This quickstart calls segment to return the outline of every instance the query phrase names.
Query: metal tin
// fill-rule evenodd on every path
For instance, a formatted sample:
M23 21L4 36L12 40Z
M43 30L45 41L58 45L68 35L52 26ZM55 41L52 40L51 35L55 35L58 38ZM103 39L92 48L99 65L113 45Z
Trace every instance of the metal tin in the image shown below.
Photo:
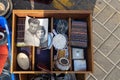
M64 57L60 58L60 59L56 61L56 65L58 69L63 70L69 70L70 66L70 63L68 59Z
M28 70L30 66L30 64L29 57L27 56L28 55L22 52L20 52L19 54L18 52L17 58L17 62L20 68L24 70Z
M87 67L86 60L74 60L74 71L82 71L86 70Z
M57 49L64 49L65 48L67 43L67 39L64 35L60 34L57 34L53 39L53 46Z
M72 58L75 59L84 59L84 50L80 48L72 48Z

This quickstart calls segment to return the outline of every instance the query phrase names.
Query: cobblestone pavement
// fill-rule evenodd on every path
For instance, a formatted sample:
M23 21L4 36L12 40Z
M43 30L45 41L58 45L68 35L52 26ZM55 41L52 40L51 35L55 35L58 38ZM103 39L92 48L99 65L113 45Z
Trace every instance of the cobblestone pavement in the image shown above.
M94 73L92 74L87 74L86 76L86 80L120 80L120 0L65 0L68 2L66 2L62 0L53 0L53 3L46 5L42 4L34 3L34 9L64 9L81 10L92 10L93 20L92 19L93 27L93 39L94 57ZM16 0L13 0L14 4L14 8L19 9L17 8L25 9L29 9L28 5L22 7L25 7L23 8L21 7L19 3L17 7L15 3ZM58 4L59 6L55 5ZM21 1L23 0L19 0ZM28 0L24 0L26 1Z
M94 57L94 62L95 66L94 69L95 69L93 74L87 75L87 80L120 80L120 6L120 0L97 0L95 5L93 9L93 37Z

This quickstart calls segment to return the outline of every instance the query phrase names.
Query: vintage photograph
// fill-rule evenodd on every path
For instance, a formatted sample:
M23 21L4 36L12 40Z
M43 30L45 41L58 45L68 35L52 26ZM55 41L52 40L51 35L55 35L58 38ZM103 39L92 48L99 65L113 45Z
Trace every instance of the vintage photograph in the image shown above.
M26 45L33 46L41 47L42 48L47 47L48 41L48 18L43 18L39 19L37 18L33 18L26 16L25 25L25 30L24 41Z

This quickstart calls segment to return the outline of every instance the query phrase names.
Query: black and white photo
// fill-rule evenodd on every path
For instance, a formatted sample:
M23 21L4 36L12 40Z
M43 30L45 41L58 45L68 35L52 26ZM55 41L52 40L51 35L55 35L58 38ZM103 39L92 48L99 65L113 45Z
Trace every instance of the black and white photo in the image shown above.
M47 47L48 41L48 19L47 18L43 18L37 19L39 18L33 18L26 16L25 27L25 34L24 41L26 45L36 46L39 47L43 47L41 48L46 47Z

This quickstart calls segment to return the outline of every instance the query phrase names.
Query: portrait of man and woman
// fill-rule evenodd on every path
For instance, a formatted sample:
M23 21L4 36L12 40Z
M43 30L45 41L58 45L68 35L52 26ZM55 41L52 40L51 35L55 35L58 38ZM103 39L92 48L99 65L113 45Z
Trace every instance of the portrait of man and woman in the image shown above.
M26 15L25 26L25 30L24 41L26 45L32 46L43 47L41 48L46 47L47 47L48 41L48 19L47 18L41 19L32 18L27 16Z

